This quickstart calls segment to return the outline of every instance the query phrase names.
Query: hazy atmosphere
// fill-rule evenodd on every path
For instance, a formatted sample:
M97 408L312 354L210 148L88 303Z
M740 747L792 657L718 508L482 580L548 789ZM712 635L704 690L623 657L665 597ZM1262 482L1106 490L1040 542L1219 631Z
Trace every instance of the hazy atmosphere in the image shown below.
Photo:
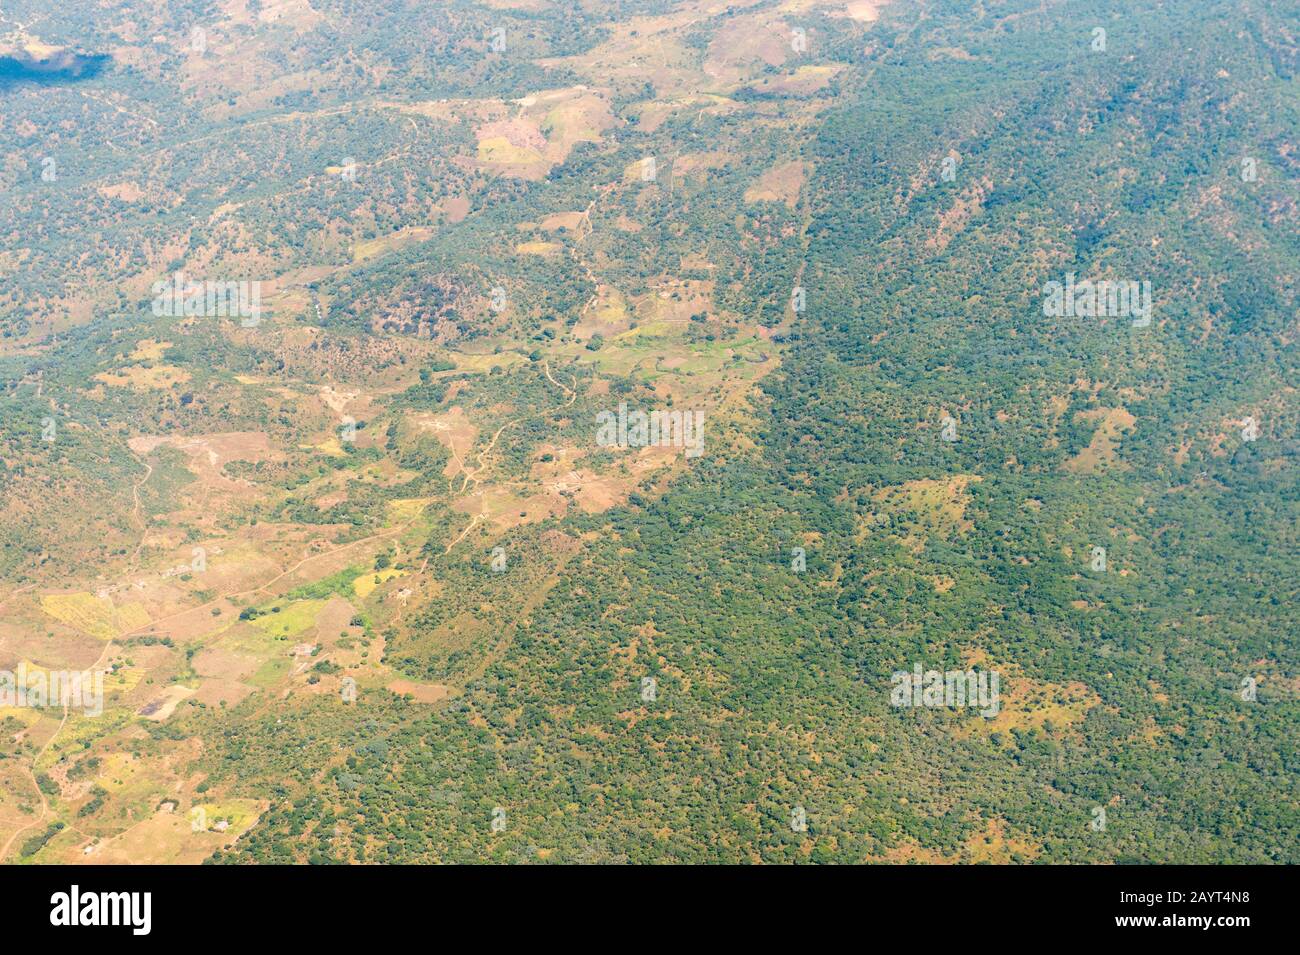
M0 859L9 864L1263 864L1300 862L1300 489L1298 7L1254 0L1129 3L1091 0L0 0Z

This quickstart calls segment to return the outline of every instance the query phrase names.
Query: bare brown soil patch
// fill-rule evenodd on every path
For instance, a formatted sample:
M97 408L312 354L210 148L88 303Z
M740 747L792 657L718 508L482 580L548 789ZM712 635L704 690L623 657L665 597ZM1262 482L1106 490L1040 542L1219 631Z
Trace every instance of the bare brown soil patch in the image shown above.
M194 694L195 690L191 688L179 685L172 685L156 695L139 710L137 715L150 720L161 722L169 718L182 701Z
M542 178L552 167L565 161L573 148L581 142L600 143L602 132L615 123L609 102L601 92L580 86L531 94L513 102L514 115L481 124L477 131L479 165L507 176L534 180Z
M208 706L219 706L224 703L227 707L233 707L255 691L254 687L237 680L215 678L203 679L192 699Z
M260 665L262 661L256 657L239 653L220 647L202 649L193 657L192 666L196 673L203 677L207 677L231 680L240 680L252 675Z
M971 835L964 846L970 863L1007 864L1013 862L1030 862L1040 854L1042 847L1027 836L1013 833L1001 819L991 818L983 829Z
M708 47L702 67L705 74L725 87L737 85L759 72L765 67L781 66L793 53L791 30L784 21L761 14L733 18L717 31Z
M539 228L545 231L557 231L561 230L576 231L585 220L583 212L571 211L552 214L545 217L539 224Z
M442 415L421 414L415 415L411 418L419 428L430 433L451 452L451 457L443 471L444 477L453 478L466 471L466 457L470 454L478 433L477 427L469 420L461 406L454 406Z
M137 202L147 194L138 184L131 182L124 182L111 185L99 187L96 191L104 197L125 202Z
M429 704L439 702L447 698L451 694L448 686L437 684L419 683L404 679L399 679L387 684L387 689L399 695L410 695L416 702Z
M1100 420L1088 446L1082 450L1073 458L1062 465L1063 470L1078 474L1090 474L1116 466L1115 448L1122 436L1133 429L1137 419L1124 408L1098 408L1078 413L1075 419L1087 421Z
M807 165L800 161L792 161L774 167L766 172L745 192L744 197L747 202L782 202L794 209L807 173Z
M156 448L165 445L176 448L186 455L188 468L199 478L200 489L230 495L246 496L255 488L245 479L227 477L221 469L229 461L263 461L280 459L283 455L271 445L268 435L263 432L231 432L188 437L182 436L142 436L129 439L128 444L135 453L146 456Z

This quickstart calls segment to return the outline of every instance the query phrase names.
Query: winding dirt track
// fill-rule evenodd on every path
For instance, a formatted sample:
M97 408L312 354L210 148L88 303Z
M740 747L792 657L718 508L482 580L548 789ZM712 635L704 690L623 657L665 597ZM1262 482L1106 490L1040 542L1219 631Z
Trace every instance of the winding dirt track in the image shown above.
M395 527L304 558L257 587L220 595L205 603L155 619L121 634L119 638L133 635L166 622L235 598L259 594L312 562L333 556L362 544L391 537L402 533L411 527L424 511L422 506L408 521ZM577 398L577 379L573 377L571 386L565 386L554 378L547 363L543 360L543 370L547 380L567 394L567 401L552 408L513 419L500 427L486 447L476 455L478 466L473 472L466 471L461 491L468 490L470 480L476 485L488 465L487 458L503 432L522 421L547 415L571 406ZM43 824L50 815L48 799L36 781L36 768L40 760L58 738L68 719L68 705L65 699L62 718L54 732L24 769L41 802L41 813L30 822L13 832L0 851L0 861L4 860L21 835ZM146 462L147 472L133 488L134 513L138 520L144 521L139 492L154 471ZM448 544L445 553L449 553L481 520L482 515L475 515L458 537ZM110 639L91 669L100 669L113 651L114 640ZM18 595L34 588L34 583L14 591L0 601L0 607ZM144 539L136 549L137 555Z
M523 421L548 415L569 407L577 400L577 383L576 374L572 379L572 386L565 386L554 378L545 359L542 359L542 365L545 376L551 383L566 393L568 397L564 403L551 408L518 417L507 422L498 429L486 447L475 456L479 466L472 471L462 465L462 484L458 493L467 493L471 488L470 481L476 487L479 483L479 478L488 467L487 457L494 448L502 433L511 427ZM444 552L448 553L467 536L482 518L482 514L473 516L470 522L458 536L448 544Z

